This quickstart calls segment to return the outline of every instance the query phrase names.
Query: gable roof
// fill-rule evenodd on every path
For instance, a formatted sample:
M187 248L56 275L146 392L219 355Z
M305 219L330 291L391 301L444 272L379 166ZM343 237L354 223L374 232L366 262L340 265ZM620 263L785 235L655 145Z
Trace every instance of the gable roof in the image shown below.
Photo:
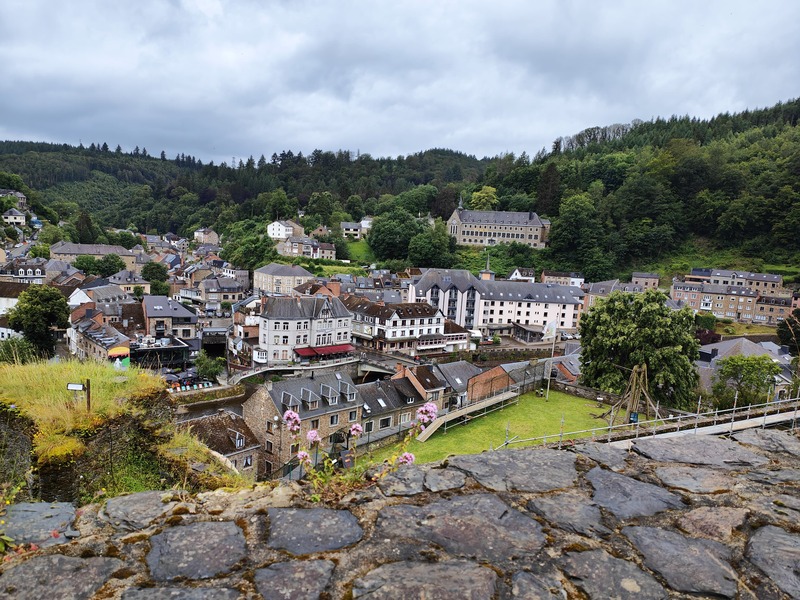
M312 418L319 415L359 407L364 403L354 383L348 374L344 372L337 372L310 377L290 379L273 383L272 388L267 390L268 394L279 414L283 414L288 407L299 414L301 419ZM326 400L326 394L332 395L335 400L334 405ZM348 400L347 393L355 395L354 399ZM311 400L316 402L316 408L312 408Z
M299 265L289 265L277 263L271 263L255 270L255 272L267 275L278 276L304 277L313 278L314 275Z
M267 319L313 319L318 318L322 310L327 307L330 309L332 318L350 317L352 315L338 297L310 297L306 296L286 297L273 297L266 298L261 311L261 316Z
M207 446L212 450L226 456L240 452L247 449L260 446L258 440L246 423L243 417L228 410L221 410L215 414L195 418L180 422L178 426L182 428L187 428ZM239 435L243 439L241 445L237 448L236 439Z
M463 392L467 390L468 383L471 378L483 372L482 369L471 363L462 360L456 362L440 364L435 364L434 369L438 378L443 381L456 392Z

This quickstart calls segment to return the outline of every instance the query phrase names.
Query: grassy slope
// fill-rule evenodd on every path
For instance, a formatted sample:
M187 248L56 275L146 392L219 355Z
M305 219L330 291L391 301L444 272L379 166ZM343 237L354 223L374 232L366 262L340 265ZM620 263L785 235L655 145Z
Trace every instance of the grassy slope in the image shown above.
M92 430L107 420L131 410L125 399L133 397L143 397L164 388L163 379L134 368L121 373L110 365L92 362L63 361L58 363L34 363L22 366L14 365L0 365L0 402L13 406L36 424L37 430L34 440L34 448L40 459L68 454L82 449L82 443L72 433ZM77 404L73 398L73 392L67 390L67 383L82 383L88 379L91 383L91 412L87 412L85 394L79 392Z
M371 264L375 262L375 257L371 249L366 240L360 240L347 243L349 248L351 261L360 264Z
M430 462L442 460L451 454L462 454L479 453L503 444L508 424L510 437L528 438L546 435L558 435L561 430L561 419L564 418L564 432L603 427L608 422L594 417L606 411L607 407L598 408L597 403L551 390L549 401L531 394L522 395L519 403L483 417L474 419L467 424L450 429L445 433L439 430L425 443L411 442L407 451L414 453L418 462ZM392 455L398 448L394 445L372 453L372 460L380 462ZM516 444L511 447L521 447Z

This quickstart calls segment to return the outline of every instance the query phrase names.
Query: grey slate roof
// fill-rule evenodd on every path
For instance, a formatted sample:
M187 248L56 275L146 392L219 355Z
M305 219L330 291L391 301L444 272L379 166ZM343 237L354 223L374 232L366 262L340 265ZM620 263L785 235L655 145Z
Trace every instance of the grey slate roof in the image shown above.
M278 412L282 415L288 407L299 414L302 420L363 405L363 400L350 376L343 372L339 372L303 378L291 379L273 383L272 388L268 393ZM332 392L337 403L331 404L324 396L328 391ZM315 400L318 408L311 408L310 400ZM354 394L354 400L347 399L348 393Z
M330 309L332 318L350 317L351 314L339 298L315 297L268 297L265 302L261 313L262 317L269 319L305 319L318 318L320 313L327 305Z
M380 416L384 414L393 412L407 405L404 397L400 393L392 380L380 380L373 383L368 383L357 385L360 396L364 404L363 414L363 418Z
M182 304L165 296L154 296L146 295L143 299L144 312L148 318L166 317L173 318L188 318L192 322L197 322L197 315Z
M470 378L482 373L482 369L464 360L450 363L438 364L434 365L434 370L440 380L446 382L448 387L458 393L465 392Z
M275 263L271 263L255 270L255 272L268 275L286 277L286 276L297 277L306 277L313 278L313 274L309 272L299 265L290 265Z
M460 210L458 213L462 223L491 224L533 226L542 226L550 221L540 219L536 213L532 212L489 211Z

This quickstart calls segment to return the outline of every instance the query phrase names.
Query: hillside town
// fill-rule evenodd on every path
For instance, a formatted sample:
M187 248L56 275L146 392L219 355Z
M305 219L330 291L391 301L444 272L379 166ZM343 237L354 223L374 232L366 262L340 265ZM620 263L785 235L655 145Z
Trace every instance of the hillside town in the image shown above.
M133 247L60 241L50 245L48 259L27 256L36 236L35 216L26 211L25 197L16 192L17 208L2 217L9 223L21 217L32 240L7 246L0 276L0 340L22 336L8 325L7 314L30 286L51 286L64 296L69 308L68 327L58 332L60 356L154 369L165 377L171 394L185 394L215 384L199 376L194 365L201 352L223 359L224 367L215 379L230 386L247 377L260 376L266 382L241 405L212 414L187 414L182 417L211 448L226 457L232 466L260 477L288 476L297 465L294 437L282 424L285 411L298 413L302 432L317 430L331 452L347 450L347 429L355 422L363 428L368 444L397 438L412 426L415 408L432 402L443 417L451 413L465 416L549 383L575 386L581 384L581 319L611 293L642 294L650 290L663 290L671 310L688 309L732 322L777 325L800 306L800 295L784 285L781 275L698 267L664 282L657 273L633 272L630 280L588 281L578 272L539 271L521 264L508 273L494 273L488 254L484 268L476 275L465 269L409 268L397 272L366 266L361 276L346 272L350 265L341 261L342 272L319 276L295 262L270 263L248 272L219 258L226 241L210 228L198 229L191 240L173 235L141 235ZM537 249L547 243L549 223L534 214L466 210L459 205L447 225L462 244L493 245L518 240ZM791 358L785 346L739 338L712 337L701 347L696 366L702 389L712 386L718 360L735 355L766 356L781 366L771 393L783 398L792 384ZM336 248L317 241L292 220L270 222L267 229L281 256L333 259ZM113 258L121 269L107 276L90 275L75 266L88 257L97 262ZM342 223L352 242L369 236L370 217L358 223ZM497 355L494 366L473 365L475 353ZM222 418L228 430L237 432L232 440L216 434ZM503 361L504 355L529 358ZM143 277L158 272L158 282Z

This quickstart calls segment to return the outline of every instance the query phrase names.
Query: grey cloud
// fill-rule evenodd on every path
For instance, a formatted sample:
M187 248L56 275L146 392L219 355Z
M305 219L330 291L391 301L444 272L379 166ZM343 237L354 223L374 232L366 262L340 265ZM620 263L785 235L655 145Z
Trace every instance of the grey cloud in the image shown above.
M15 25L6 29L0 49L6 93L0 96L0 137L60 142L103 141L129 149L146 146L150 152L188 153L217 162L283 150L358 149L376 156L395 156L434 147L448 147L479 156L526 151L532 154L558 137L596 125L688 113L702 117L774 103L794 96L800 76L800 44L794 31L800 11L797 4L761 5L745 2L522 2L410 2L387 4L350 0L333 3L199 0L110 3L97 0L56 5L42 0L13 0L0 5L0 21Z

